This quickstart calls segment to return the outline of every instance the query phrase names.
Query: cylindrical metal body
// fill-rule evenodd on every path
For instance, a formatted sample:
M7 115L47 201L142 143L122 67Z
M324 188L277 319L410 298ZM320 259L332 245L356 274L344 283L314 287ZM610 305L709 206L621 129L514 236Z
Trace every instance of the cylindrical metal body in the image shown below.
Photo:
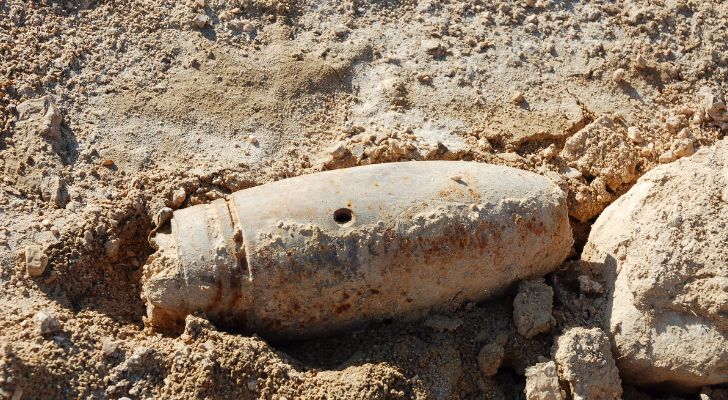
M154 326L164 329L180 328L186 315L201 310L215 323L272 338L297 338L333 332L371 320L390 318L416 318L433 309L444 311L459 306L464 300L479 301L508 288L511 283L527 277L541 276L555 269L569 253L572 242L565 195L552 181L534 173L506 167L470 162L433 161L380 164L311 174L239 191L226 198L176 211L169 225L156 233L152 240L157 249L145 267L143 296L147 302L149 319Z

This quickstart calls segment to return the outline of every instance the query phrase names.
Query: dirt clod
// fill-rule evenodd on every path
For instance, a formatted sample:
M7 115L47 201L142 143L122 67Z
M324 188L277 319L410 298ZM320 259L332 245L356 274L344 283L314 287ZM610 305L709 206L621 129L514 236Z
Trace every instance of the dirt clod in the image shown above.
M480 371L484 377L490 377L495 375L502 364L505 354L505 349L504 347L507 340L507 336L499 336L494 342L484 345L480 350L477 357L478 366Z
M208 16L204 14L198 14L192 19L192 24L195 28L199 29L203 29L207 27L211 22L211 18Z
M527 400L564 400L566 396L561 387L559 381L556 364L552 361L539 363L527 368L525 374L526 380L525 395Z
M167 207L163 207L156 212L154 216L154 222L155 226L159 227L161 226L172 218L173 212L172 208Z
M554 292L552 288L546 284L543 279L530 280L523 281L519 284L518 291L513 304L513 318L519 334L527 338L531 338L539 334L547 332L551 329L553 316L551 315L552 309Z
M618 371L611 353L611 346L608 336L599 328L579 328L570 328L559 337L554 345L554 360L558 368L559 379L567 383L574 399L579 400L593 399L598 400L613 400L620 399L622 393L621 382Z

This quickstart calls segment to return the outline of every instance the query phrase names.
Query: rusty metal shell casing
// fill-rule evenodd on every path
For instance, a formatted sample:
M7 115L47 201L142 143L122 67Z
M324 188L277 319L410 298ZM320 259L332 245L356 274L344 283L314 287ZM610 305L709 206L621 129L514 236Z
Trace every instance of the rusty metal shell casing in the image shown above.
M414 319L433 309L443 311L455 308L464 301L480 301L505 290L515 281L545 274L555 269L570 252L572 240L565 195L552 181L534 173L512 168L471 162L431 161L372 165L306 175L235 192L227 198L175 211L170 223L151 238L156 250L145 266L143 294L152 326L165 330L178 330L187 315L201 310L216 324L276 339L302 338L334 332L369 321L390 318Z

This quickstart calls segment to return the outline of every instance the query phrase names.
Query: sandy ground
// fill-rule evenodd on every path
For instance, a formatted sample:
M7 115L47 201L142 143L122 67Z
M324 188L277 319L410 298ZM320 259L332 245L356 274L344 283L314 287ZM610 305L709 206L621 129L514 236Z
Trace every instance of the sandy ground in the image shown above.
M701 114L699 90L720 96L728 78L728 3L720 1L429 1L299 1L295 0L97 1L7 1L0 3L0 308L0 396L16 399L51 398L419 398L423 399L522 398L525 368L551 356L553 340L567 326L599 326L602 295L580 292L577 276L588 274L576 261L595 217L644 173L659 163L671 162L723 137L727 129ZM182 192L182 207L204 203L241 189L292 176L357 165L408 160L475 160L533 170L557 181L568 191L576 251L559 271L545 278L555 292L552 331L527 339L517 333L513 320L513 293L496 301L466 305L453 315L434 315L416 322L387 321L335 337L298 343L269 343L261 338L219 331L200 317L189 318L183 336L163 336L145 326L139 279L151 249L147 242L154 214ZM491 377L477 367L480 348L491 343L503 343L502 367ZM29 245L39 245L50 261L40 277L29 276L22 258ZM666 395L652 391L625 387L625 399ZM53 326L40 326L39 311L52 316Z

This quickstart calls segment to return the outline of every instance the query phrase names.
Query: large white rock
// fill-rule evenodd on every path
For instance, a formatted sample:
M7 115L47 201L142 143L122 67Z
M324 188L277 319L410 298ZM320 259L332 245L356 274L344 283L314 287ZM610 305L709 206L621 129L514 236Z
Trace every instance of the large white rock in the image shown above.
M694 388L728 381L728 140L724 139L712 147L703 149L691 157L658 167L644 175L631 190L607 208L594 224L582 256L583 260L604 268L610 302L607 307L607 327L610 333L620 374L626 382L642 385L663 383L682 388Z

